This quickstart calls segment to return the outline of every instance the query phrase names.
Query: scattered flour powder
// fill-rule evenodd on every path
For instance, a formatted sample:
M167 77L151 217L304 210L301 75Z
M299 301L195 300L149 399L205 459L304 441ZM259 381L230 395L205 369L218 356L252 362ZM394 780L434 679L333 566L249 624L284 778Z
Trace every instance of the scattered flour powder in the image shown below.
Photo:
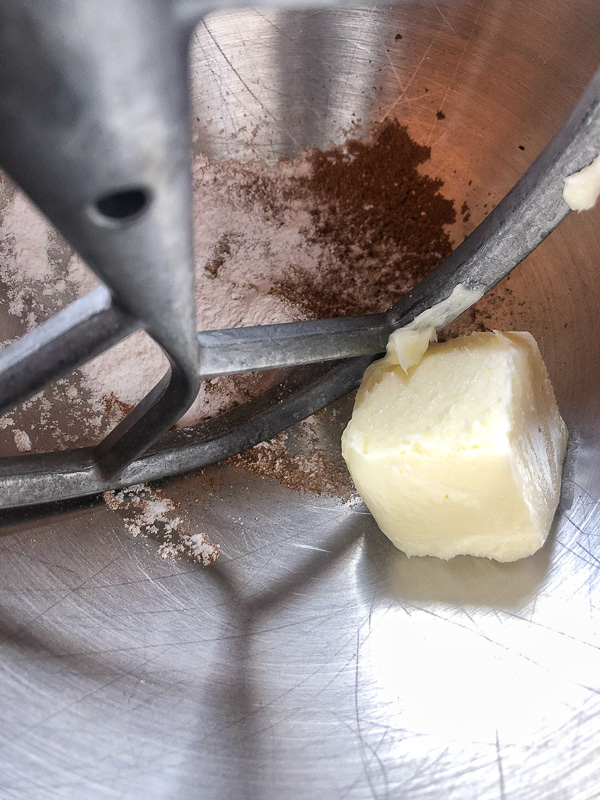
M383 310L450 253L451 245L445 227L456 218L452 204L439 193L441 182L422 175L417 168L429 157L429 150L414 143L399 124L388 122L375 131L370 140L350 142L329 152L307 151L295 160L272 165L257 161L244 164L232 161L215 163L197 156L193 166L196 299L198 328L209 329L291 321L309 317ZM19 451L57 449L96 443L156 384L168 366L161 349L144 332L138 332L0 420L0 447ZM96 278L19 191L11 190L0 202L0 339L5 346L99 284ZM108 504L124 511L130 532L166 536L161 546L162 556L188 554L204 563L215 559L219 549L197 534L187 537L170 501L142 488L106 495ZM281 377L276 371L249 376L223 377L205 381L194 404L178 424L183 427L213 417L276 383ZM301 454L287 461L281 438L272 444L263 445L250 457L232 462L261 474L268 473L296 488L316 483L302 477L317 474L315 455ZM331 481L326 477L320 483L329 494Z
M30 451L32 447L30 438L26 432L22 430L16 429L13 432L16 446L19 451L22 452Z
M158 491L152 491L147 485L141 484L116 492L105 492L104 498L108 508L121 513L125 526L133 536L153 537L160 542L158 553L163 558L173 558L186 555L204 566L214 562L219 556L220 548L218 544L212 544L205 533L187 534L185 522L177 513L176 503Z

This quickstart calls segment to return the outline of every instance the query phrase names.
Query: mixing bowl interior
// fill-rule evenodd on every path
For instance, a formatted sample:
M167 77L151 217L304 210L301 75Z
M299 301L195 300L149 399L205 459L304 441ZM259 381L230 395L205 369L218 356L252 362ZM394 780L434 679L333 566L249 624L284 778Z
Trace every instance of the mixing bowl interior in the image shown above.
M531 558L509 565L474 559L407 559L381 536L363 505L298 492L226 465L168 481L161 490L179 503L192 531L206 531L222 546L220 561L206 569L185 561L161 561L154 541L130 536L119 513L89 500L58 512L6 516L0 546L2 745L6 760L0 780L18 797L43 796L101 798L315 798L536 798L592 797L599 780L600 678L598 585L599 543L600 430L597 411L600 283L596 278L599 251L600 210L572 215L521 267L454 327L457 332L481 323L490 328L531 331L539 342L571 437L561 504L548 544ZM391 117L407 127L413 140L432 147L424 171L444 180L443 194L470 209L451 229L455 243L468 234L521 175L564 119L597 66L600 9L594 0L522 2L515 0L457 0L315 11L243 10L214 14L198 25L191 47L194 150L214 161L293 158L310 146L326 148L367 132L371 124ZM322 441L334 452L352 402L348 397L315 423Z

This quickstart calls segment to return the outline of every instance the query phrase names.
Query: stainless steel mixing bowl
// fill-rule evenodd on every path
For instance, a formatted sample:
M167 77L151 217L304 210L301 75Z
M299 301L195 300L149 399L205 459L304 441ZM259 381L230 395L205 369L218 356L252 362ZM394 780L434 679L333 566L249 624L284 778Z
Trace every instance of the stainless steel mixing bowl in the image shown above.
M99 503L83 502L57 514L33 512L5 517L0 542L1 657L0 662L0 797L189 800L193 798L418 798L587 799L600 796L600 533L599 316L600 209L570 217L479 310L479 319L494 327L530 330L539 341L572 435L560 509L548 544L530 559L507 565L475 559L408 559L388 545L363 506L345 507L335 500L298 493L225 466L171 481L164 491L178 496L197 530L208 530L222 545L222 558L210 568L159 559L155 543L128 535L121 518ZM511 186L558 127L598 64L600 7L595 0L521 2L517 0L457 0L450 2L299 12L243 10L211 17L197 29L192 55L195 146L213 158L275 158L343 139L343 130L391 115L407 124L414 139L432 146L431 174L443 176L447 195L472 207L471 221L457 224L453 235L459 240ZM335 421L323 419L323 436L335 441Z

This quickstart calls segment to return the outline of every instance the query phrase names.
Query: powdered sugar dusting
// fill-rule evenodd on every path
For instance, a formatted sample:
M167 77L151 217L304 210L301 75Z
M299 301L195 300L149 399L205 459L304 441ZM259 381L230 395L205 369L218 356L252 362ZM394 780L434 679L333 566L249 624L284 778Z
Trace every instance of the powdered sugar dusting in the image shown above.
M17 272L26 279L38 281L48 278L53 271L48 256L48 250L50 226L33 204L21 192L15 192L5 210L2 226L2 232L5 243L10 249L11 259L3 265L11 272Z
M22 430L16 429L13 433L16 446L19 451L22 452L30 451L32 449L31 442L30 438L26 432Z
M177 513L176 504L160 492L151 490L147 485L141 484L115 492L105 492L104 499L110 509L120 512L127 530L134 536L154 537L160 539L159 554L162 558L175 558L186 556L204 565L208 565L218 558L220 551L219 545L211 543L206 533L188 534L183 518Z
M85 295L101 284L100 281L76 253L73 253L68 261L66 281L75 287L79 296Z
M57 270L56 235L48 222L37 209L22 193L15 191L5 208L0 221L0 279L3 285L2 301L15 326L18 335L32 329L57 309L67 296L66 287Z
M168 361L159 345L143 331L138 331L112 348L83 366L80 371L83 379L83 385L91 392L91 403L97 412L103 408L103 400L113 395L119 401L128 406L134 406L157 383L168 368Z

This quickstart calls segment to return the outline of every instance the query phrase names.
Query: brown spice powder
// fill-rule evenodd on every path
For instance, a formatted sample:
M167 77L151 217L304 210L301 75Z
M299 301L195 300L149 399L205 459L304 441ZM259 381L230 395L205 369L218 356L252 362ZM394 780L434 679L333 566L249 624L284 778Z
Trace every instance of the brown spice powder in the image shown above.
M309 235L327 251L335 253L336 259L324 259L317 272L296 270L272 289L272 293L300 308L306 317L318 318L377 312L384 310L429 273L453 250L446 227L456 221L454 203L440 194L443 181L420 174L419 167L430 158L430 148L415 143L397 121L387 121L375 127L365 140L352 140L330 151L312 150L307 157L311 169L308 177L299 177L288 191L287 202L302 199L309 207L316 231ZM348 500L354 495L353 486L339 454L332 456L315 445L310 458L288 452L286 433L228 460L230 464L241 467L252 473L275 478L288 488L333 496ZM283 213L266 181L258 178L246 188L249 202L261 204L275 220ZM469 213L465 203L460 213Z
M115 394L111 392L109 396L102 398L102 404L105 414L117 418L122 418L124 417L133 410L134 406L123 401L117 398Z
M227 465L241 468L250 473L264 477L274 478L284 486L295 491L335 497L346 503L357 495L352 481L339 453L337 458L319 447L319 443L315 442L311 452L292 454L288 447L288 433L279 434L269 441L264 442L245 452L228 459Z
M371 313L384 310L403 294L408 280L412 286L424 277L452 251L452 245L444 226L452 224L456 218L453 203L440 194L443 181L420 174L418 167L430 158L430 148L415 143L409 136L405 127L393 120L378 125L366 140L352 140L330 151L313 150L308 156L313 174L298 180L297 191L307 193L312 199L311 215L316 225L316 239L334 250L339 261L334 266L313 275L293 274L286 280L279 283L274 292L302 309L307 316L318 317Z
M220 239L216 247L212 258L205 264L204 269L211 277L215 278L218 274L220 268L226 262L226 258L231 255L231 247L228 234L224 234Z

